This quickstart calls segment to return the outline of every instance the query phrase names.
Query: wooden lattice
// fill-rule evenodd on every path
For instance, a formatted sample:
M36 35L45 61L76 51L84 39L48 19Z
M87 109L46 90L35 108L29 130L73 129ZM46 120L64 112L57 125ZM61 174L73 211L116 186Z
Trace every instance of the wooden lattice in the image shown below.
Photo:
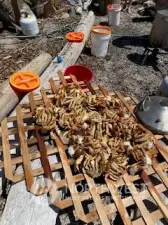
M142 171L141 175L129 176L126 172L117 184L106 178L101 183L101 185L97 185L98 181L89 177L88 175L81 173L74 173L73 168L74 161L67 153L67 146L64 146L59 137L55 134L54 144L46 145L45 143L49 136L42 136L39 131L39 127L34 124L33 118L34 110L45 106L48 107L53 102L54 96L59 87L52 78L50 82L51 89L41 89L41 94L30 93L29 98L29 104L19 105L16 110L16 116L5 118L1 123L1 131L2 147L0 150L3 154L3 159L0 163L0 168L4 168L6 178L15 183L24 180L26 181L27 190L36 195L47 193L50 195L52 204L59 208L65 209L73 205L78 218L86 223L92 222L95 220L100 219L103 225L110 224L109 217L117 211L125 225L131 224L138 225L153 225L159 220L163 219L168 220L168 207L164 202L160 195L168 189L168 178L167 174L168 164L168 136L159 135L155 135L155 142L154 144L156 148L153 152L157 153L157 157L152 159L153 165L146 171ZM109 95L117 97L132 114L134 117L133 110L138 101L133 97L122 96L119 92L115 92L109 93L104 87L100 86L93 87L91 84L80 82L78 84L72 75L72 82L83 87L83 91L87 94L97 94L105 96ZM42 186L35 188L36 178L41 175L51 181L54 186L48 186L47 182ZM61 200L57 200L58 190L65 187L67 187L70 194L67 198ZM157 207L154 212L150 212L144 203L146 199L153 198ZM132 206L139 209L141 216L134 221L131 217L128 208ZM92 211L85 212L84 205L88 200L93 202L95 206ZM80 182L87 184L89 189L78 192L76 185ZM23 173L18 174L14 174L12 166L23 165ZM31 162L36 159L40 159L42 166L33 170ZM111 197L112 201L104 206L102 198L107 192ZM58 181L52 174L56 171L62 171L63 176ZM123 197L119 191L126 186L129 190L129 194ZM58 162L52 163L48 160L50 155L56 155ZM159 177L159 184L155 184L151 178L154 174ZM142 190L136 188L136 184L140 185L146 183L146 188ZM30 148L37 145L38 151L34 152L30 152ZM62 85L67 85L66 81L60 74ZM13 155L12 149L17 149L17 155ZM14 137L12 141L10 140L11 134ZM34 137L30 138L33 133ZM164 143L164 147L160 142Z

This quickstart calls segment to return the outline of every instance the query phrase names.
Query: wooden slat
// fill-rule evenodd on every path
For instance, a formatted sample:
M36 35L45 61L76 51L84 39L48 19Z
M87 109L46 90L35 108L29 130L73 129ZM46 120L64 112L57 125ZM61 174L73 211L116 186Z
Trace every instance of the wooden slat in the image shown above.
M72 198L76 212L78 218L85 222L87 222L86 219L82 205L78 197L78 193L77 195L75 185L73 178L73 177L68 161L64 148L64 146L63 144L57 135L55 133L55 142L57 146L60 156L65 173L68 185Z
M16 109L17 119L18 129L19 133L20 143L22 151L23 165L25 173L25 177L27 186L27 190L30 191L33 185L34 181L33 175L31 167L31 161L30 157L27 143L26 138L24 126L23 119L21 112L21 107L19 106L18 105Z
M8 117L7 120L9 122L13 122L17 120L17 117L15 116L11 116L13 117ZM23 119L27 119L32 118L32 114L30 113L23 115Z
M39 168L32 170L32 172L34 177L39 176L44 174L44 170L42 166L41 168ZM62 163L58 162L60 163L55 163L51 164L51 170L54 171L61 169L62 169ZM19 182L25 180L25 177L24 173L20 173L22 174L18 174L14 176L15 178L15 182ZM68 161L70 165L74 164L74 161L72 160L70 160ZM61 181L65 184L63 186L67 185L66 184L65 180L63 180ZM59 189L59 186L58 187Z
M152 160L153 166L154 168L157 173L167 188L168 188L168 179L167 175L163 172L163 170L160 165L157 161L158 160L154 159Z
M36 125L35 124L35 128L36 136L38 141L38 145L41 155L41 160L44 171L44 177L48 179L50 179L48 180L44 180L46 181L46 185L48 185L48 184L49 180L52 181L53 180L52 171L48 160L46 147L44 141L44 137L40 135L40 127ZM36 105L33 94L31 93L29 96L30 108L31 106L32 113L35 109L36 111ZM53 194L55 193L54 197L59 195L57 193L56 195L56 190L51 190L55 192Z
M109 94L108 90L103 87L104 86L98 85L99 88L105 97L109 95Z
M145 206L145 205L142 200L141 198L142 194L141 196L137 191L135 187L131 181L131 180L128 175L129 174L124 174L123 177L125 182L129 189L131 194L132 194L133 198L136 203L136 204L138 207L145 221L148 225L154 225L154 221L153 220L150 216L150 214Z
M165 218L168 219L168 205L167 207L161 198L159 194L154 186L148 176L145 172L146 171L142 171L142 172L141 176L144 181L147 185L147 187L150 193L154 199L161 210Z
M72 80L74 85L76 85L80 90L80 86L75 76L74 75L70 75L70 77Z
M3 156L4 164L5 174L6 178L7 178L12 181L14 182L13 174L12 169L12 165L10 151L10 147L8 135L7 121L6 117L1 123L2 133L2 140Z
M18 134L16 133L18 133L18 129L16 128L8 128L8 135ZM28 131L34 130L34 126L32 125L29 126L29 125L25 127L25 131L27 132ZM0 136L2 136L2 132L0 130Z
M96 91L95 90L89 82L85 81L86 84L88 88L92 95L95 95L96 93ZM99 88L100 87L96 88L99 89Z
M146 225L146 224L143 219L144 218L140 218L138 219L134 221L133 220L133 225Z
M50 81L51 88L55 94L58 93L59 87L55 85L53 78L50 78L49 83Z
M62 81L63 86L67 86L67 83L62 72L63 71L58 71L58 73L61 83Z
M12 166L13 165L19 164L23 162L22 157L23 156L17 156L19 157L15 157L11 159ZM31 160L33 160L37 159L41 157L41 155L38 151L37 153L31 153L30 156ZM55 148L51 148L53 149L47 149L47 155L51 155L58 152L59 151ZM0 168L1 170L4 166L4 162L2 160L0 163Z
M110 180L106 178L105 177L106 182L111 193L113 199L115 203L120 214L122 220L124 224L125 225L132 225L132 223L129 216L127 211L126 208L125 208L121 198L120 194L117 189L117 188L112 180Z
M53 106L51 102L48 98L44 89L43 87L41 90L41 92L44 103L45 106L48 107L52 107Z
M103 205L100 197L97 193L97 187L96 187L93 179L86 174L84 174L84 175L89 186L89 190L91 194L93 199L96 206L97 211L101 221L103 225L110 225L110 221L109 220L106 212Z
M135 116L131 107L124 99L122 95L117 91L115 91L116 96L119 98L124 105L130 112L135 119L136 121L136 116Z

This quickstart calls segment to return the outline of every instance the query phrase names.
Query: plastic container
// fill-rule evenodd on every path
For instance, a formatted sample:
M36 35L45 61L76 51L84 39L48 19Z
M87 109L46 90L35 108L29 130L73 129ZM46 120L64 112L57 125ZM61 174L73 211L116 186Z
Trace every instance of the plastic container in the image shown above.
M23 72L24 71L20 71L15 73L11 76L10 75L9 81L12 87L16 90L22 92L30 92L34 90L38 87L39 87L40 83L40 79L38 75L32 72L27 71Z
M75 31L76 32L70 32L66 34L66 39L70 42L79 42L83 41L84 37L84 33Z
M108 18L109 26L119 26L120 22L120 18L121 6L120 4L110 4L110 6L109 4L107 8L108 12Z
M107 53L109 42L109 41L111 37L111 31L110 27L102 26L94 26L92 27L91 36L92 43L91 50L91 54L98 57L105 57Z
M33 15L27 15L26 13L22 13L22 15L20 19L20 23L22 30L23 34L26 36L30 36L37 35L39 32L39 30L36 17L34 16L36 15L31 14Z
M93 75L92 71L88 68L82 65L71 65L73 66L69 66L68 69L67 67L64 73L64 76L74 75L76 77L77 81L86 81L90 83L93 81ZM68 80L66 79L67 82L71 82L71 79Z

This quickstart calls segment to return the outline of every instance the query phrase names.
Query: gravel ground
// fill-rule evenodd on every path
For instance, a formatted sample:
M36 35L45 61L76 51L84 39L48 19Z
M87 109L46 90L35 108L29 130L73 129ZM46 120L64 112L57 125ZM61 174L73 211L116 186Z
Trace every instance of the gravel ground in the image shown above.
M110 90L118 90L123 93L127 93L130 95L134 95L139 99L147 94L151 94L156 92L162 80L162 75L160 71L156 68L156 57L150 56L150 52L145 65L141 66L142 61L144 57L143 55L145 48L148 44L147 36L150 32L152 27L152 22L141 22L133 23L131 17L126 13L122 12L121 17L121 22L120 26L112 29L112 35L118 35L118 37L113 36L109 44L108 55L104 58L96 58L90 54L90 39L87 44L87 47L81 55L77 63L85 65L93 70L94 76L94 81L99 84L103 85ZM96 19L96 24L100 23L106 24L107 18L105 17L100 17ZM158 59L164 60L165 55L158 54Z

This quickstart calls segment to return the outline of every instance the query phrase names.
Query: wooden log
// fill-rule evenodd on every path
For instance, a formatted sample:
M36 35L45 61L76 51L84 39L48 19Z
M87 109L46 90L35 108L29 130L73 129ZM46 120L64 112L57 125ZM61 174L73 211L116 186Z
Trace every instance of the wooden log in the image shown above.
M12 186L9 193L4 211L1 220L1 225L23 225L21 224L28 225L41 225L46 224L55 225L56 223L57 212L53 212L55 211L49 206L46 195L41 195L43 196L36 197L31 194L26 190L25 181L19 183ZM56 77L59 70L63 71L66 67L75 63L79 56L81 52L90 33L91 27L93 26L95 19L93 12L88 13L84 14L77 28L78 31L84 32L85 36L83 42L79 43L67 43L59 55L63 57L63 62L57 65L57 56L50 65L41 76L41 87L47 87L48 81L51 77ZM40 160L35 160L31 163L33 168L39 168ZM26 95L20 102L24 104L28 102L28 98ZM55 160L55 156L50 156L49 159L50 163ZM11 116L17 115L14 110ZM16 174L20 172L19 167L16 171ZM40 88L36 91L40 93Z
M5 117L10 114L10 113L15 107L23 96L16 93L11 87L8 81L8 80L6 81L0 85L0 109L1 107L0 114L0 121ZM50 54L43 52L45 53L41 53L39 56L34 59L22 69L20 70L23 71L31 71L36 73L39 75L41 75L46 68L48 66L52 59L51 55L48 55Z
M11 0L12 5L15 17L15 21L17 25L18 24L19 26L20 15L21 3L24 1L20 0Z

